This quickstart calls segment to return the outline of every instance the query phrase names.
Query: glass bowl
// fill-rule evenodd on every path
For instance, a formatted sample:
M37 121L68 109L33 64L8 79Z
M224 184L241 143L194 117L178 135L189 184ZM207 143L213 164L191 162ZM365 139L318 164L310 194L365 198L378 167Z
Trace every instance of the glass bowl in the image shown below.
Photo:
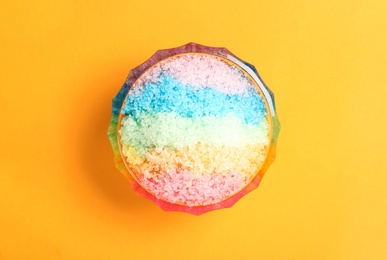
M274 104L274 95L263 82L254 66L238 58L225 48L216 48L190 43L180 47L158 51L144 63L130 71L125 83L113 101L112 117L108 133L113 149L116 166L127 178L136 193L154 202L164 210L185 212L197 215L216 209L231 207L243 196L257 187L266 171L275 158L276 143L280 127Z

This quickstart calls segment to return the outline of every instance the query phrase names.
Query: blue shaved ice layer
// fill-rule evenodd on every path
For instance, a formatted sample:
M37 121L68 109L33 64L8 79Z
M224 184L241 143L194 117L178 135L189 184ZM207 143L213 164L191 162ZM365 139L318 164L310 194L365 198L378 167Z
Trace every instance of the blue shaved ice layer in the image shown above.
M122 111L123 114L130 115L136 120L142 112L153 113L165 112L167 113L174 112L180 116L194 119L203 116L208 116L225 117L231 113L247 124L259 125L261 121L266 115L266 109L264 101L255 88L249 88L246 94L241 95L237 94L226 94L210 88L205 88L199 89L189 86L184 85L168 75L162 74L157 82L146 82L142 88L133 91L128 96Z

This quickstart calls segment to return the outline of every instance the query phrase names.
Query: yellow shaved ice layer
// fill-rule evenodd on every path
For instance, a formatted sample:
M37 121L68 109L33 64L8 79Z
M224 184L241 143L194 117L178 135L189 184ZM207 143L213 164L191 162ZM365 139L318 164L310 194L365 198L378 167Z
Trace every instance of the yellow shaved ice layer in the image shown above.
M139 156L132 147L124 145L123 150L124 154L127 155L127 160L137 172L145 175L145 178L153 178L161 172L165 172L172 171L177 168L188 171L197 176L214 173L227 174L230 172L237 172L242 175L250 177L256 174L264 160L265 150L265 146L259 144L255 145L248 145L237 147L224 146L212 144L203 144L199 143L195 145L176 149L165 148L161 149L153 148L146 154L146 158Z
M140 155L135 148L132 147L127 145L123 145L122 148L122 152L126 158L128 163L135 165L142 164L145 160L146 159L145 157Z

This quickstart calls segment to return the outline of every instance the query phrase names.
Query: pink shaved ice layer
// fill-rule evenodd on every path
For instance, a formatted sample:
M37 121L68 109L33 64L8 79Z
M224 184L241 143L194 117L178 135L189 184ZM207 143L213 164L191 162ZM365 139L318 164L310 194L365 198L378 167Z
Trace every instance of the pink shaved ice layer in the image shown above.
M148 190L158 198L176 204L185 204L192 207L193 206L208 205L218 203L231 196L245 187L250 180L250 179L239 174L231 172L226 175L215 173L196 177L191 173L184 170L178 169L159 174L161 175L155 178L145 178L144 175L140 175L140 180L144 188Z
M165 73L185 85L200 89L207 87L212 88L220 92L227 94L246 94L248 88L255 88L254 84L239 69L234 66L230 65L221 59L215 56L191 53L180 56L175 56L172 58L162 61L156 65L150 70L144 73L141 80L137 83L135 88L142 87L145 82L151 82L158 78L161 73Z

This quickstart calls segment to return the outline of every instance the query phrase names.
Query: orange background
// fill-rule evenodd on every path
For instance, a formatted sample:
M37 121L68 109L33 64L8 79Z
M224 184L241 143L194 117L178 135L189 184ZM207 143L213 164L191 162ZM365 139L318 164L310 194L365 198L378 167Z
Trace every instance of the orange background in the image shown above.
M387 1L345 0L215 1L202 0L194 1L92 1L4 0L0 6L0 88L1 133L0 180L0 259L387 259L387 170L386 157L387 37ZM124 82L129 70L146 60L158 49L175 47L192 41L211 46L223 46L257 67L263 79L276 95L277 110L282 127L278 142L277 158L266 174L259 188L239 201L233 208L211 212L198 217L182 213L164 212L151 202L136 196L125 179L114 166L111 148L106 134L111 114L111 101Z

